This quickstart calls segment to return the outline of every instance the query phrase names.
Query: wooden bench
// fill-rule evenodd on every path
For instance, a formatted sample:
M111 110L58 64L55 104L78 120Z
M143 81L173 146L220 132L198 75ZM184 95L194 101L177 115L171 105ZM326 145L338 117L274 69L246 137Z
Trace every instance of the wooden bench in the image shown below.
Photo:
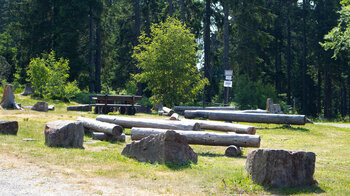
M136 112L136 107L140 107L140 105L135 105L136 102L141 100L143 96L127 95L91 95L90 97L91 99L96 101L96 104L92 104L90 105L95 106L94 112L97 114L101 114L102 113L106 114L110 112L114 112L118 110L122 114L134 115Z

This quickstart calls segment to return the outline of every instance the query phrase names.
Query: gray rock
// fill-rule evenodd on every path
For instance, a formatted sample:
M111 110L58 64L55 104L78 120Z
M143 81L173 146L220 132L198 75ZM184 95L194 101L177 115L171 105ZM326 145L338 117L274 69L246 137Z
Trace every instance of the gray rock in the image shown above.
M122 154L131 158L134 158L142 162L155 162L164 163L169 162L176 163L189 162L187 161L197 162L198 156L188 144L186 138L187 137L182 136L174 131L168 131L163 134L151 135L138 141L129 144L123 149Z
M238 147L234 145L230 145L225 151L225 155L229 157L238 157L242 155L242 153L240 147Z
M38 102L30 109L32 110L46 112L48 112L48 103L46 102Z
M47 123L45 127L45 145L49 146L50 147L55 147L76 148L83 148L84 129L82 123L80 122L64 120L60 120L62 121L56 121Z
M78 105L74 106L69 106L67 107L67 111L90 111L92 110L92 106L88 105Z
M0 133L4 134L17 135L18 129L18 122L16 121L0 121Z
M311 152L307 152L301 151L295 152L283 150L262 149L258 149L253 151L248 155L245 167L246 171L252 178L253 182L267 186L278 188L297 187L302 186L306 186L311 185L315 183L313 176L315 169L315 163L316 157L315 153Z

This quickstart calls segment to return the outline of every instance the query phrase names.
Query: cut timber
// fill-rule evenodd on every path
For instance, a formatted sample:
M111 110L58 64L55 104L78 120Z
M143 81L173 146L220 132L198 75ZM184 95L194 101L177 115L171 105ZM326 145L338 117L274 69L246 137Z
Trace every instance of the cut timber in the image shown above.
M183 120L186 121L191 121L199 123L201 129L212 130L228 132L235 132L241 134L249 134L254 135L256 132L256 128L252 126L246 125L236 124L224 122L215 121L203 120Z
M125 128L140 127L156 128L165 129L170 129L189 130L193 130L197 131L200 130L200 126L198 123L194 122L188 122L164 120L154 119L131 118L125 117L113 116L101 115L96 118L99 121L117 124Z
M67 111L90 111L92 110L92 106L90 105L77 105L73 106L69 106L67 107Z
M220 112L225 113L223 112L230 113L264 113L269 113L265 110L258 109L256 110L234 110L230 111L226 110L225 111L219 110L186 110L184 113L185 118L190 118L190 119L199 117L204 118L209 118L209 113L218 112Z
M92 135L92 139L94 139L104 141L116 141L125 142L125 139L126 137L124 133L118 136L112 136L104 133L98 132L93 132Z
M20 95L24 95L25 96L33 94L32 87L31 88L31 83L27 83L25 87L25 89L23 93Z
M186 106L175 106L174 108L175 112L183 114L182 113L186 110L227 110L231 111L237 109L234 107L202 107Z
M21 109L16 103L13 89L13 85L9 84L6 84L4 88L2 99L0 103L0 106L5 109Z
M179 115L177 113L173 113L169 119L172 120L179 120Z
M247 113L225 112L210 112L207 117L211 120L217 120L228 121L241 122L262 123L283 124L304 125L307 123L307 119L306 119L305 115L296 115L274 114L261 114Z
M81 117L79 117L77 121L82 123L85 129L92 129L93 131L106 133L106 134L114 136L118 136L122 134L123 130L123 127L119 126L119 125L103 122L92 119L85 118Z
M200 131L193 131L173 130L181 135L185 136L189 144L211 145L216 146L228 146L233 145L243 147L260 147L260 136L256 135L247 135L235 134L219 133ZM164 133L168 130L164 129L142 128L132 128L131 133L131 140L139 140L150 135Z
M163 115L165 113L169 116L171 116L174 112L175 111L167 107L163 107L162 109L163 111Z

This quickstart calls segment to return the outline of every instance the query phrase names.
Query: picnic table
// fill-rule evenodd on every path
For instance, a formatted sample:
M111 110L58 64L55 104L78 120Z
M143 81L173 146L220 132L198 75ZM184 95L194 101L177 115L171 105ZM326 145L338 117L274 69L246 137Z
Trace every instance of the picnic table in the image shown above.
M129 95L103 95L99 94L101 95L90 95L91 99L96 101L96 104L92 104L92 106L95 106L94 112L97 114L101 114L102 113L106 114L110 112L114 112L118 110L122 114L134 115L136 112L136 107L140 107L140 105L135 105L136 102L141 100L143 96Z

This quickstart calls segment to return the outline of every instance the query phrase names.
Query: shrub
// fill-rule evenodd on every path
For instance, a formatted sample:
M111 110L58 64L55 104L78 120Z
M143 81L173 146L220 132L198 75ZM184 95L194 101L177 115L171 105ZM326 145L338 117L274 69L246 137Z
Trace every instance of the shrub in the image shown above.
M38 58L32 59L29 64L27 73L29 77L29 82L31 82L37 96L54 99L69 100L76 94L80 92L75 81L71 83L67 82L69 75L69 60L62 58L56 59L54 51L50 52L52 53L42 55L42 58Z

